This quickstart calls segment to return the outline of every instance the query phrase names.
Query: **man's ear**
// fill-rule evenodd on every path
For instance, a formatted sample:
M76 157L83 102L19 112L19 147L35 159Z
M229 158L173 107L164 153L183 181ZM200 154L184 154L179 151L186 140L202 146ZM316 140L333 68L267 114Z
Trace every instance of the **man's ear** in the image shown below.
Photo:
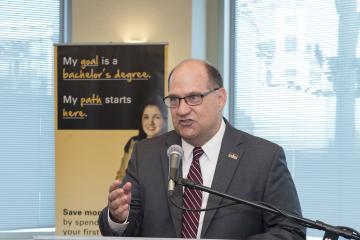
M223 88L219 88L221 89L217 90L217 94L218 98L217 101L218 99L218 104L221 109L221 111L224 107L226 103L227 99L227 94L225 89Z

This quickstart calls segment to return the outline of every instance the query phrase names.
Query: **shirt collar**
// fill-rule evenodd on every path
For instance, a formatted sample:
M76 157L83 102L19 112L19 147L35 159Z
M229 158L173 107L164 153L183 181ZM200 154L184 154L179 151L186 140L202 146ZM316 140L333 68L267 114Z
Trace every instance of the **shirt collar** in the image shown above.
M203 150L206 156L211 162L216 161L217 161L220 150L220 148L225 131L226 125L223 119L222 120L221 125L219 129L215 135L207 142L202 146L201 147ZM186 140L182 139L182 145L184 152L184 157L183 161L191 161L192 152L195 146L193 146L185 141Z

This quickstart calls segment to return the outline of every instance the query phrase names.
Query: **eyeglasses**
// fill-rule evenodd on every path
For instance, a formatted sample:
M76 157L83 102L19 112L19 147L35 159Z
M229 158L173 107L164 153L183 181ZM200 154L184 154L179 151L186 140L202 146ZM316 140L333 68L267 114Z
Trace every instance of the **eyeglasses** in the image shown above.
M183 97L171 96L172 95L164 97L163 100L166 106L170 108L174 108L179 106L180 104L181 99L185 99L184 100L188 105L193 106L199 105L203 102L203 98L209 94L220 89L220 87L219 87L211 90L202 94L194 94Z

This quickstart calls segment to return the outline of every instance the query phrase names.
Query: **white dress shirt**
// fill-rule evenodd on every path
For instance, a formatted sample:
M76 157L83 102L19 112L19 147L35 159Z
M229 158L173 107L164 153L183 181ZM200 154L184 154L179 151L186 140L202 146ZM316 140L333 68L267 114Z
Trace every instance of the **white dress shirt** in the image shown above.
M203 149L204 153L199 159L202 175L203 181L203 185L207 187L211 187L212 182L214 175L220 151L222 141L225 131L226 125L223 119L221 125L217 133L206 143L202 146L199 146ZM188 173L191 165L193 156L192 152L194 147L182 139L182 146L184 151L184 155L182 164L182 168L183 178L187 178ZM111 220L108 213L108 219L109 225L112 231L121 233L125 231L128 224L127 219L124 224L117 223ZM197 235L198 240L201 234L205 212L203 210L200 214L199 225ZM203 192L202 204L201 208L206 208L209 195L209 193Z

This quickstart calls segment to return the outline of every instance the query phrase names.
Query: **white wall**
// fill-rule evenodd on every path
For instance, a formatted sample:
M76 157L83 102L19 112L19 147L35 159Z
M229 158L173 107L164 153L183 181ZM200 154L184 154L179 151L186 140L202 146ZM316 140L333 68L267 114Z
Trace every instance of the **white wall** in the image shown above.
M71 42L75 43L86 42L113 42L136 41L161 42L169 42L169 71L179 62L184 59L191 57L192 25L192 0L72 0L71 30L72 37Z

